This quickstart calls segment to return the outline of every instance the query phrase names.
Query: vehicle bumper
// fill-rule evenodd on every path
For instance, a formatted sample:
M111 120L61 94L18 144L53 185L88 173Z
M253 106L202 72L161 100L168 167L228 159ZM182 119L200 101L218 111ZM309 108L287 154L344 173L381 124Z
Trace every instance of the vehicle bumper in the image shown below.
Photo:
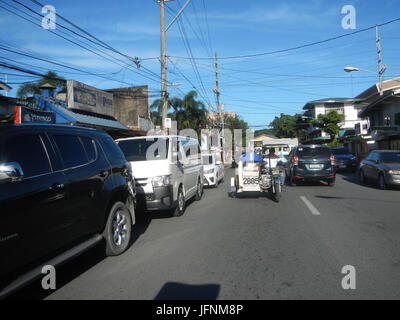
M299 168L295 168L293 176L296 180L318 181L321 180L332 180L336 178L336 171L333 169L325 169L327 170L313 172L305 169Z
M149 194L143 194L137 193L138 202L138 206L142 209L149 211L164 210L168 210L173 208L176 206L176 202L174 201L173 192L173 187L171 184L170 186L156 187L153 188L153 193Z
M216 176L213 172L212 174L204 174L204 181L203 185L206 186L212 186L216 185Z
M339 162L335 162L334 166L336 170L356 169L358 165L356 162L350 161L337 161Z
M387 174L385 178L387 184L390 185L396 186L400 186L400 175L393 175Z

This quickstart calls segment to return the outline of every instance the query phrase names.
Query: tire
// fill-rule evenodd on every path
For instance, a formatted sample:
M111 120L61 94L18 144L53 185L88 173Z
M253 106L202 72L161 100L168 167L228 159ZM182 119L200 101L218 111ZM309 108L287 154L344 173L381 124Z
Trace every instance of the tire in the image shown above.
M328 180L328 182L327 180L328 186L333 187L335 186L335 179L331 180Z
M289 178L289 181L291 186L295 186L297 183L296 179L294 178L292 174L291 174Z
M178 191L177 202L178 202L176 208L173 209L172 214L173 217L178 217L183 215L185 211L186 205L182 188L182 186L180 186Z
M280 187L280 183L275 183L274 190L275 188L275 192L273 194L274 200L278 203L280 202L281 194L280 190L279 192Z
M130 241L131 237L132 225L132 219L129 210L126 205L122 202L117 201L111 208L109 212L107 221L106 226L103 232L103 236L106 242L105 252L107 256L116 256L122 254L128 248Z
M201 199L203 195L203 184L201 182L200 177L198 180L196 193L195 200L197 201L201 200Z
M387 190L387 186L385 181L384 176L381 172L378 179L378 184L380 189L383 190Z
M364 185L367 183L367 179L366 178L363 170L360 170L360 183Z

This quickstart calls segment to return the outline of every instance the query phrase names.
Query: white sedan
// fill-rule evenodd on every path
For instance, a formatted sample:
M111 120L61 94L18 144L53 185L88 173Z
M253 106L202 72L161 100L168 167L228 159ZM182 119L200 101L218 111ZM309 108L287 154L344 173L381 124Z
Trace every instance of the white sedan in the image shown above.
M219 183L223 181L224 179L224 167L221 161L217 158L217 154L204 154L203 153L202 158L204 177L204 186L212 186L217 187Z

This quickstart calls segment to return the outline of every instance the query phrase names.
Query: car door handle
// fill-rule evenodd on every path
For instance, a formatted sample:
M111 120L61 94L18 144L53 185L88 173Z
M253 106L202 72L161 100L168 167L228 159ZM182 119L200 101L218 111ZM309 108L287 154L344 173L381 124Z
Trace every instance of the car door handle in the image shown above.
M65 185L60 183L54 183L50 188L50 189L55 191L58 190L64 189Z
M104 178L108 176L109 174L108 170L104 170L100 172L100 177Z

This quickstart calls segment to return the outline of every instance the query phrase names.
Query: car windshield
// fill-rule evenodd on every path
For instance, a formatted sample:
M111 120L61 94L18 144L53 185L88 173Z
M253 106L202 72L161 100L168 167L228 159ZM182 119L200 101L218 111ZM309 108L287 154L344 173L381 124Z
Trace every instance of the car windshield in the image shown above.
M383 163L400 163L400 152L388 152L384 153L381 153L380 158Z
M298 156L301 158L328 158L331 156L331 152L329 148L321 147L300 147L302 148L298 148Z
M203 155L202 159L203 161L203 165L206 165L213 164L213 156L209 155Z
M337 149L332 149L332 153L335 155L341 155L348 154L350 153L348 149L344 148L335 148Z
M168 155L168 151L169 141L167 138L162 138L148 139L144 138L140 139L127 140L119 141L118 144L125 156L128 161L134 161L157 160L163 160L167 159Z

